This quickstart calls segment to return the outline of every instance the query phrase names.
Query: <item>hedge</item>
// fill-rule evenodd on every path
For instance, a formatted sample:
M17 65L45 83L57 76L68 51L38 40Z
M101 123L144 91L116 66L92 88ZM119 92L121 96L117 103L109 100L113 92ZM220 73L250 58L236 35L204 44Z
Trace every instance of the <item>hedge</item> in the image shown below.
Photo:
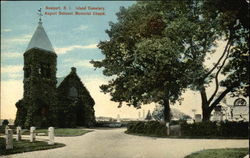
M187 123L182 121L178 123L182 126L181 127L181 136L202 137L212 137L219 138L217 137L229 138L248 138L248 122L223 122L219 123L213 122L203 122L191 124L187 124ZM127 133L142 134L142 135L163 136L167 136L167 132L166 134L167 129L164 124L157 121L151 121L147 122L133 122L128 124L127 127ZM172 122L174 123L170 123L170 125L176 125L177 123L178 122Z
M248 129L249 123L247 122L223 122L219 123L213 122L199 122L201 123L187 124L185 123L181 125L181 131L183 136L206 136L225 137L248 137Z
M154 121L151 121L147 122L137 122L129 123L127 126L127 131L128 133L143 134L149 135L162 136L166 136L166 132L167 130L164 124L159 123L161 122Z
M5 150L5 139L0 137L0 150Z

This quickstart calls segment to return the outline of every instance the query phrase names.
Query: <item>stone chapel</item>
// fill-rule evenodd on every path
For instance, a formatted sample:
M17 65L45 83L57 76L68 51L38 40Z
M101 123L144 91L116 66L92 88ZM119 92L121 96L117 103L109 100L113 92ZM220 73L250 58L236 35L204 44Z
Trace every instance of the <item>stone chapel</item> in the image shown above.
M60 78L56 78L57 66L57 55L44 29L40 20L24 54L24 65L23 69L24 73L23 85L24 89L23 98L16 103L17 110L15 124L27 128L32 126L41 127L47 127L49 126L62 127L93 126L95 124L94 105L95 103L89 92L81 81L77 74L76 68L72 67L70 72L66 77Z

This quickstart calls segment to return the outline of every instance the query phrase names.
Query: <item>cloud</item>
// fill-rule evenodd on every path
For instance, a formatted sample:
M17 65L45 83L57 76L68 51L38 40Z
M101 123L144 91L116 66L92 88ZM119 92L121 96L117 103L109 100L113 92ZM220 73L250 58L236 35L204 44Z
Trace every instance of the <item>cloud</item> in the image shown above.
M12 52L2 52L1 55L2 59L9 58L17 58L22 56L22 53Z
M24 75L20 72L16 73L12 73L8 74L9 78L14 79L21 79L23 76Z
M1 43L2 41L3 45L9 44L7 45L12 45L14 43L18 43L16 42L21 43L25 43L29 41L31 39L32 35L30 34L24 34L16 37L8 38L1 38Z
M22 72L23 66L21 65L9 65L7 66L1 66L1 73L15 73Z
M90 60L86 60L74 59L65 59L64 62L71 65L75 67L82 67L93 68L93 66L90 62Z
M55 48L56 53L59 54L64 54L69 52L75 49L93 49L97 48L97 44L91 44L87 45L75 45L59 48Z
M74 30L78 31L82 31L88 29L88 26L86 25L80 25L80 26L74 29Z
M11 32L13 30L9 29L2 29L1 32Z

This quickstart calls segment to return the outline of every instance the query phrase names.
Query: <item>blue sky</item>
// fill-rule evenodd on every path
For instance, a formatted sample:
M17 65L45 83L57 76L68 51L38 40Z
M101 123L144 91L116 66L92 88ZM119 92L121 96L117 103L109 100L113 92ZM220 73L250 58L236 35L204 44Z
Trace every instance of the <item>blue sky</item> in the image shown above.
M105 16L89 15L43 15L42 17L43 25L55 50L58 55L58 65L57 77L64 76L69 73L71 66L76 66L78 69L78 74L81 76L90 77L94 76L103 77L100 69L95 71L94 69L89 63L90 59L99 60L104 57L96 46L100 41L109 39L105 31L105 30L109 28L108 22L111 21L116 22L116 17L115 13L119 11L120 6L124 6L126 7L131 5L136 2L121 2L117 1L113 2L112 1L106 2L86 2L80 1L70 2L60 1L38 2L20 2L17 1L13 2L7 2L1 3L1 41L3 46L1 48L2 55L1 66L6 67L15 66L20 69L23 63L23 59L22 54L24 53L29 41L37 26L39 17L37 13L38 8L42 8L42 13L49 12L53 12L58 10L49 10L45 7L59 7L63 8L65 6L72 9L66 11L77 11L74 7L104 7ZM7 73L2 73L1 80L18 79L22 79L22 72L18 71L15 75Z
M121 117L138 117L138 110L132 107L125 107L118 109L117 106L119 104L110 101L110 96L100 92L99 86L106 83L108 79L102 75L102 71L100 69L94 70L93 66L89 63L90 59L99 60L104 58L100 51L96 46L101 40L109 40L105 30L109 28L109 21L116 22L116 14L121 6L127 7L132 5L136 1L108 1L104 2L96 1L92 2L76 1L72 2L62 1L51 1L47 2L43 1L34 2L16 1L14 2L1 2L1 88L1 118L10 118L14 119L16 111L15 104L23 95L23 55L34 32L38 24L39 18L37 12L39 8L42 8L42 13L48 12L52 12L55 10L47 10L46 7L59 7L63 8L64 6L72 8L67 12L76 11L75 7L103 7L104 9L105 15L101 16L93 15L55 15L51 16L47 15L42 15L43 26L57 54L57 77L60 77L68 75L72 66L76 67L79 76L87 88L90 92L96 103L95 108L96 116L107 116L116 117L119 113ZM148 106L145 110L152 109L153 106Z

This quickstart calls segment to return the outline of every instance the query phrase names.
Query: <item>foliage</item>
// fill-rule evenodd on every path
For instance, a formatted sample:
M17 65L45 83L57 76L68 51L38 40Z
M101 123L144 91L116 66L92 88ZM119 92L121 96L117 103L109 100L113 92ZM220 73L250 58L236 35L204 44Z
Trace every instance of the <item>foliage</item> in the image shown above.
M222 122L219 124L218 124L215 122L200 122L202 123L186 124L185 123L181 125L182 136L187 136L213 137L230 137L228 138L238 137L247 138L248 136L248 122Z
M54 108L56 104L55 94L56 86L56 59L57 57L55 53L48 52L37 48L34 48L29 50L24 53L24 73L31 73L26 71L30 71L33 72L29 75L25 75L24 82L24 94L23 99L19 100L16 104L17 110L15 125L17 125L28 128L31 126L42 127L46 127L54 125L54 121L51 121L55 119L55 113ZM39 73L39 71L45 67L43 66L49 67L50 76L44 76L44 73Z
M145 120L152 120L152 116L149 110L146 116Z
M200 157L209 158L242 158L248 154L249 153L248 148L226 148L224 149L212 149L204 150L194 153L192 153L192 154L185 157L186 158L202 158Z
M155 136L166 136L167 133L166 132L167 130L165 125L160 123L161 122L155 121L151 121L147 122L143 122L129 123L127 126L127 131L128 133L143 134Z
M181 121L172 121L171 120L170 125L180 125L181 127L181 137L196 138L248 138L248 122L222 122L219 124L215 122L203 122L191 124L187 124L185 121L179 120ZM139 134L151 136L167 136L166 129L165 125L157 121L150 121L148 122L137 122L129 123L127 126L127 132L130 133L135 134ZM171 131L174 132L170 135L173 135L175 131Z
M204 2L203 7L206 11L204 15L206 17L214 17L214 19L218 19L219 29L221 33L226 39L227 43L218 60L210 70L204 75L200 81L200 86L199 90L201 95L202 101L203 121L209 121L212 110L217 106L228 93L231 93L233 97L241 95L245 96L249 96L249 65L248 67L249 61L248 62L249 54L249 17L248 10L249 4L244 0L237 0L239 1L229 0L225 1L223 0L213 1L209 0ZM206 87L209 86L205 81L209 79L214 79L215 89L211 96L208 99L206 92ZM219 75L224 74L226 79L222 80L219 80ZM225 87L220 93L219 90L220 86Z
M119 102L121 107L123 102L138 108L143 104L154 102L161 103L164 107L164 120L169 122L170 118L169 100L173 104L180 99L181 92L205 73L203 69L202 63L207 52L212 52L219 33L215 23L210 19L200 18L201 10L195 2L189 1L149 1L145 2L139 2L127 9L123 8L117 13L118 23L110 23L111 28L105 32L110 36L110 40L100 42L98 46L102 51L106 58L101 61L91 61L96 68L104 68L103 75L115 77L106 85L102 85L101 88L104 93L110 93L113 101Z
M4 126L0 126L0 135L5 133L5 127Z
M152 117L156 120L161 121L164 119L164 108L161 106L157 105L154 109L152 113ZM175 117L173 118L184 120L190 119L192 118L188 115L179 111L179 110L173 108L172 110L171 108L171 117ZM172 119L171 121L173 121Z
M0 151L4 150L5 148L5 139L1 137L0 138Z
M9 121L6 119L4 119L2 123L3 126L5 126L9 124Z
M9 150L6 150L5 147L5 140L4 138L0 138L0 155L8 155L18 153L28 152L32 151L43 150L51 149L65 146L65 145L60 143L56 143L53 145L48 145L48 143L47 142L37 141L32 143L27 140L15 141L14 139L14 144L13 149ZM4 147L3 145L4 143Z
M103 75L115 77L106 85L102 85L101 88L104 93L110 93L113 101L120 102L120 106L125 102L138 108L143 104L154 102L161 103L164 107L164 120L169 122L170 116L169 100L173 104L177 100L181 100L180 96L187 87L200 92L202 100L203 121L208 121L212 111L229 92L238 92L242 88L247 95L249 71L247 67L248 47L247 41L248 37L248 30L246 18L242 18L243 14L246 10L246 2L235 2L239 8L235 9L233 0L229 0L229 5L220 0L215 6L212 1L202 1L192 0L190 1L173 1L139 2L127 9L121 8L119 13L117 13L118 23L110 23L111 28L105 32L110 36L110 40L100 42L98 46L102 51L106 58L101 61L92 61L95 67L100 68L104 68ZM228 42L219 59L212 68L207 68L204 63L207 56L215 51L217 41L222 39ZM214 92L208 99L206 89L214 79L216 86ZM222 70L228 79L220 82L218 77ZM216 98L220 85L227 88ZM226 67L224 67L228 59L229 61Z

